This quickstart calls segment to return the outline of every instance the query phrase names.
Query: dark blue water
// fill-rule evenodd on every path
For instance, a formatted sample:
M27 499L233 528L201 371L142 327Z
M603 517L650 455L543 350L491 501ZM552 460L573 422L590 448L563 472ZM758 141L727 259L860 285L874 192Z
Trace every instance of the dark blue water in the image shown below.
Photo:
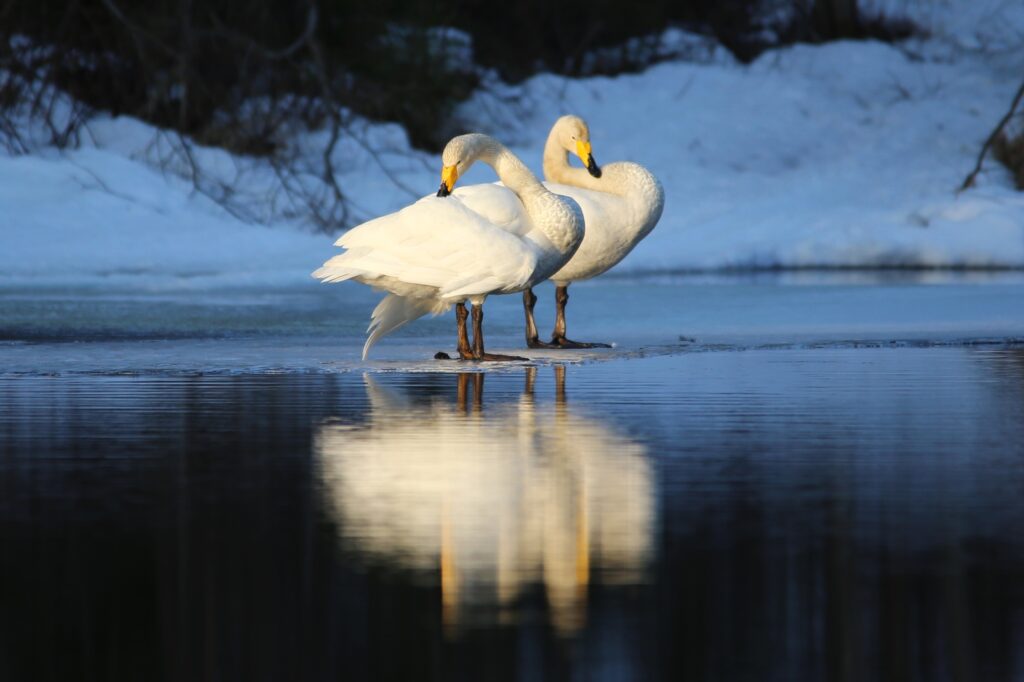
M0 680L541 680L1022 680L1024 669L1024 351L1006 344L974 347L831 348L696 352L566 366L518 367L499 373L377 372L108 375L85 372L0 377ZM18 362L26 365L31 342L18 348Z

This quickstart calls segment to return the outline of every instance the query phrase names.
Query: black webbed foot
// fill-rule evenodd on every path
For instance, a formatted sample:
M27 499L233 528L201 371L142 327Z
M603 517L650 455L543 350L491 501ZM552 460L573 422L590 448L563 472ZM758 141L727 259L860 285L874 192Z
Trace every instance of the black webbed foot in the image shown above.
M534 349L543 349L558 348L557 344L545 342L540 340L537 336L531 337L533 338L528 338L526 342L528 347Z
M529 359L524 357L508 355L485 353L487 352L475 356L475 359L479 361L528 361Z
M563 336L564 337L553 337L551 343L548 347L564 349L578 349L601 348L612 348L613 346L609 344L596 342L579 342L571 340Z

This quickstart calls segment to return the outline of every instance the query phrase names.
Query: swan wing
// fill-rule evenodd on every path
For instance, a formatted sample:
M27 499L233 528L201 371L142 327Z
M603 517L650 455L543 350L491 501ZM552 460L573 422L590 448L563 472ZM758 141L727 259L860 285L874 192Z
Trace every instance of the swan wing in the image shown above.
M347 250L327 262L313 275L326 281L338 281L353 278L385 288L388 280L435 288L441 298L448 299L522 290L530 280L538 264L538 248L534 243L504 229L503 225L529 219L521 202L518 209L522 216L515 216L505 207L504 224L497 224L454 195L446 198L426 197L399 211L354 227L335 243ZM498 216L500 212L491 205L491 216Z
M470 185L455 189L454 195L469 209L481 215L484 219L507 232L520 236L524 236L533 229L533 224L524 208L523 203L515 193L500 183Z
M599 228L609 225L614 225L628 218L628 203L621 197L611 193L545 181L545 186L553 193L572 198L578 203L585 217L587 230L590 231L592 226Z
M573 281L597 276L620 262L643 236L637 229L642 218L634 213L634 206L623 197L607 192L553 183L545 183L549 190L558 194L572 198L580 205L585 218L586 228L582 243L572 258L550 277L555 282Z

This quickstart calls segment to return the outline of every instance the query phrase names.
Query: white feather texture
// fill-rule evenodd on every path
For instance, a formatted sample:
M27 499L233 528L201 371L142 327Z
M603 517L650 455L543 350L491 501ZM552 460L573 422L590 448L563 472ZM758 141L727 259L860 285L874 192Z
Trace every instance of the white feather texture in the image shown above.
M605 272L623 260L636 245L653 230L661 216L664 205L664 191L660 182L643 166L630 162L616 162L601 167L601 177L595 178L584 169L571 166L568 161L569 150L574 149L577 139L589 140L589 131L584 121L576 116L562 116L552 127L544 151L544 170L547 188L556 193L573 198L581 206L586 222L586 232L582 244L570 260L549 278L558 285L567 285L574 281L589 279Z
M459 188L449 197L428 196L399 211L355 226L335 243L346 251L329 260L312 275L328 283L352 279L390 293L373 312L363 358L380 337L428 313L441 314L455 304L468 300L480 305L488 295L520 292L550 277L572 256L582 241L584 230L583 214L575 201L549 192L521 161L493 138L475 133L454 138L442 153L444 166L456 166L461 177L477 159L492 166L505 186L479 185Z

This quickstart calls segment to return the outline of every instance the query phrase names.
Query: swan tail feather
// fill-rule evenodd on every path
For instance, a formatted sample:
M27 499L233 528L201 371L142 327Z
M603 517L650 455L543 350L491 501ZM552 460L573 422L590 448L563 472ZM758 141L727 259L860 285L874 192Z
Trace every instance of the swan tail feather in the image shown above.
M362 270L352 267L342 259L344 255L328 260L324 265L313 272L311 276L325 283L329 283L345 281L362 274Z
M434 299L404 297L389 293L376 307L371 316L371 322L367 330L369 334L363 349L362 358L365 361L371 348L379 339L397 329L427 314L438 314L444 312L450 307L448 303Z
M312 277L319 279L325 283L342 282L368 273L362 262L366 254L360 250L350 250L332 257L319 268L312 273Z

